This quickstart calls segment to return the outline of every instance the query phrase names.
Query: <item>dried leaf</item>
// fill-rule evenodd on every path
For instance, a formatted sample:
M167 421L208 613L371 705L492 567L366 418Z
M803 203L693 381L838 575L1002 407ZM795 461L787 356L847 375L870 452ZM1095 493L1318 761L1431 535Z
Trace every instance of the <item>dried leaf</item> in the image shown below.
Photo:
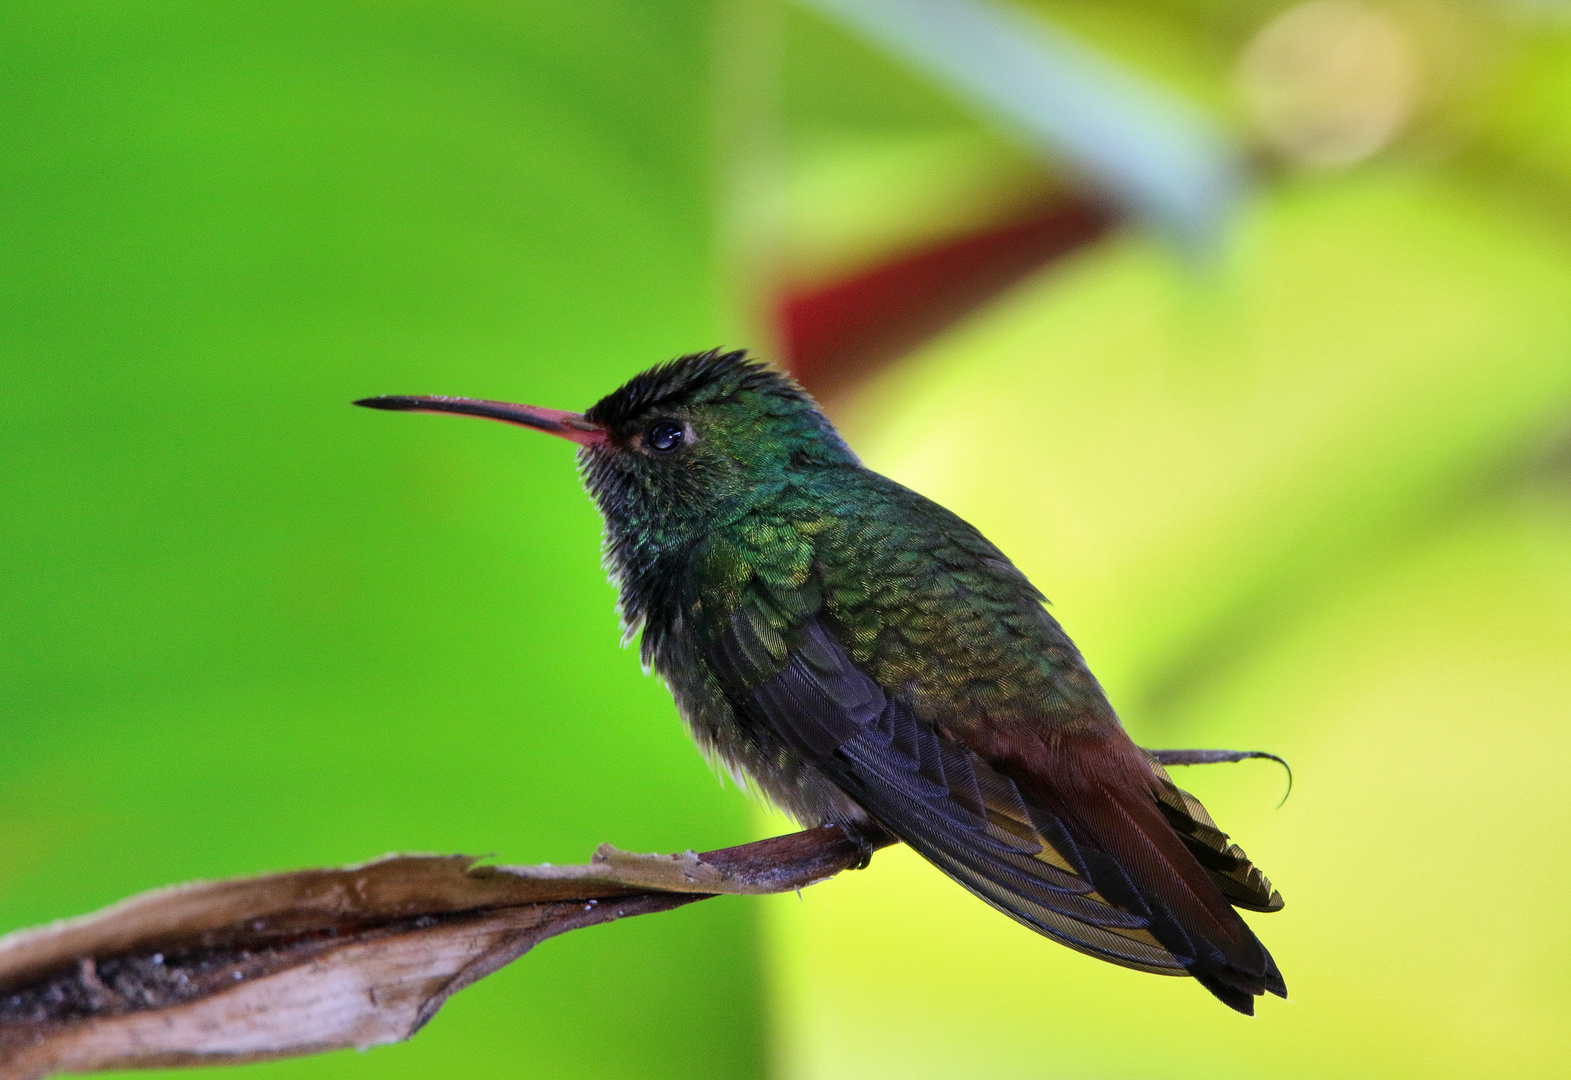
M502 967L552 935L624 917L667 910L718 894L780 892L813 884L859 862L866 852L832 826L699 855L635 855L603 845L589 865L479 868L466 856L393 856L351 868L305 871L155 890L88 916L0 938L0 1080L17 1080L118 1068L238 1063L399 1041L413 1035L457 991Z
M667 910L723 893L755 894L797 890L864 862L870 850L894 842L882 833L855 842L832 825L705 854L638 855L602 845L589 864L568 866L477 866L470 856L391 856L358 866L295 872L158 889L84 917L0 937L0 1080L34 1080L56 1074L142 1067L239 1063L400 1041L417 1032L454 993L509 963L552 935L621 918ZM1158 762L1175 765L1276 757L1262 752L1150 751Z

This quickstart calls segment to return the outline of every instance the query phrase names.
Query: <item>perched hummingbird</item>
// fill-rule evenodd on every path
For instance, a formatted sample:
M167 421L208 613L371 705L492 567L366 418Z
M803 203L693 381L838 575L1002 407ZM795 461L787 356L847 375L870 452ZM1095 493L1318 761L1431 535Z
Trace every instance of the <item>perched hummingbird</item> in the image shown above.
M476 415L546 431L577 443L582 479L605 520L604 562L617 588L625 635L641 634L641 657L662 676L703 753L808 827L836 823L854 837L890 832L981 899L1049 938L1112 963L1153 973L1193 976L1222 1002L1248 1015L1263 992L1286 996L1276 963L1234 909L1278 911L1283 899L1198 803L1129 738L1078 651L1026 577L977 530L943 507L863 466L800 385L743 353L717 351L681 357L642 373L582 413L462 398L389 396L356 402L372 408Z

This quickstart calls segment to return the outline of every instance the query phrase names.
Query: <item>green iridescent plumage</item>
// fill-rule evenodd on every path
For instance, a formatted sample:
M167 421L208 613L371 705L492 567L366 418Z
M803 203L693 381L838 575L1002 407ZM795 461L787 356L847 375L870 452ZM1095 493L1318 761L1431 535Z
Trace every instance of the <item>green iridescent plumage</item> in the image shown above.
M684 357L644 373L579 416L546 410L453 399L376 399L384 407L470 412L544 429L579 442L584 481L606 521L605 552L628 634L639 633L642 658L665 679L703 752L804 823L890 831L978 896L1026 925L1083 952L1143 971L1193 976L1227 1004L1248 1013L1261 992L1286 993L1275 963L1232 907L1276 911L1282 899L1193 799L1128 738L1081 656L1028 580L976 529L931 501L861 466L800 386L738 353Z

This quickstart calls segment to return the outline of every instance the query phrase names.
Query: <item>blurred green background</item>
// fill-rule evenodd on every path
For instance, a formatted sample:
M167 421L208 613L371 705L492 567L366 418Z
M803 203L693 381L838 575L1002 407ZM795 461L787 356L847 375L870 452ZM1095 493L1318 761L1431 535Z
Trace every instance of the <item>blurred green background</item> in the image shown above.
M371 393L450 392L579 409L652 361L726 342L792 362L786 300L1068 199L1105 208L1114 226L995 292L917 347L824 380L826 406L866 461L973 520L1043 587L1143 745L1266 747L1293 761L1298 788L1280 810L1281 775L1258 763L1179 773L1283 890L1286 911L1250 919L1280 961L1293 996L1245 1022L1191 984L1118 970L1032 937L900 850L799 898L724 899L559 938L457 998L409 1045L244 1068L255 1076L876 1077L1559 1076L1571 1054L1569 810L1559 775L1571 738L1571 9L1559 3L1040 0L1011 10L1205 124L1241 176L1198 246L1117 198L1070 146L1044 149L944 77L816 4L747 0L0 3L0 366L6 392L0 675L0 932L72 915L166 882L362 860L390 850L489 852L508 862L582 862L601 840L636 850L707 849L783 827L716 782L685 738L666 693L620 649L594 517L563 445L499 426L369 413L346 403ZM1084 88L1128 105L1094 70Z

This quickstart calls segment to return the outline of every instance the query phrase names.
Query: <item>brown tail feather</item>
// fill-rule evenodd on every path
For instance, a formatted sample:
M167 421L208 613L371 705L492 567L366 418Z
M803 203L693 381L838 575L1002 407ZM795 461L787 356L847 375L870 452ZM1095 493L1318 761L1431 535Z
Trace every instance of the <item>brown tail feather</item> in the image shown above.
M1156 781L1156 797L1163 814L1232 905L1259 912L1273 912L1283 909L1284 900L1238 845L1230 843L1228 835L1220 830L1202 804L1192 795L1174 784L1164 768L1147 755L1151 771Z
M999 763L1028 797L1065 824L1087 856L1093 882L1101 895L1134 911L1150 910L1154 937L1182 961L1189 972L1225 1004L1252 1015L1254 997L1268 991L1285 997L1283 979L1268 952L1231 906L1230 900L1272 910L1260 901L1261 890L1280 907L1280 899L1236 847L1230 849L1200 804L1154 774L1146 756L1118 729L1058 734L1026 763ZM1204 867L1195 849L1216 865ZM1174 817L1190 831L1176 832ZM1254 882L1240 866L1260 879Z

